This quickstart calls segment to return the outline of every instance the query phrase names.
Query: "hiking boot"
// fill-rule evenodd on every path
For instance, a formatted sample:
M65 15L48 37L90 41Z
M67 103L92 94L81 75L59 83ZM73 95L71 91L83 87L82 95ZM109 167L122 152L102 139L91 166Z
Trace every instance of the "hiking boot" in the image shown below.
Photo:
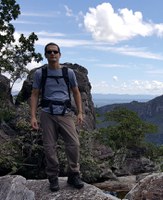
M60 188L59 189L58 177L50 177L49 180L50 186L50 190L53 192L55 192L59 190Z
M84 185L84 184L81 179L79 175L79 173L71 173L73 174L69 174L68 178L67 183L78 189L81 189Z

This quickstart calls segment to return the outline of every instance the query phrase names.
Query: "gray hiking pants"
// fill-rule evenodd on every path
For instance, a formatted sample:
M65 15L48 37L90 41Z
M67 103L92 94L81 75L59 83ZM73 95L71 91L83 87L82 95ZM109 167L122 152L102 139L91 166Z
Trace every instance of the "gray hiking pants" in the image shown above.
M59 164L57 156L57 143L58 135L59 133L62 137L64 141L65 145L65 152L67 157L68 163L68 172L70 173L79 172L79 142L78 133L76 132L76 128L73 120L72 113L65 114L64 116L56 115L52 115L43 111L42 110L40 118L41 126L43 130L43 144L45 153L46 165L46 173L48 177L57 176L58 176L59 170Z

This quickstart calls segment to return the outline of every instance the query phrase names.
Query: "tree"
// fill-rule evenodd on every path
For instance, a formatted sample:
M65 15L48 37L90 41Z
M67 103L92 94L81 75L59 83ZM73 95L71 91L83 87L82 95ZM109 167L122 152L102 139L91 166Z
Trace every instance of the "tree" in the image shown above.
M28 69L26 68L27 64L31 62L33 60L37 62L41 61L42 57L40 53L36 53L34 45L36 40L38 40L38 38L36 34L35 33L31 33L28 37L25 37L22 33L17 41L14 37L15 29L13 25L12 23L11 25L12 20L16 20L20 14L20 8L18 4L17 4L15 0L1 0L0 5L0 64L0 73L4 72L8 72L10 76L11 85L11 89L17 79L22 78L28 73Z
M116 108L112 111L106 113L106 118L105 120L114 122L114 123L106 128L102 128L100 131L102 140L108 145L108 144L114 148L114 149L125 148L133 146L139 146L144 139L146 133L153 133L157 131L157 130L156 126L150 123L144 121L140 119L136 112L127 109L122 107L123 108Z
M11 44L9 43L14 42L14 38L13 34L14 32L14 28L13 26L10 22L11 20L15 20L18 16L20 13L20 8L18 4L17 5L15 0L1 0L0 7L0 52L5 44Z

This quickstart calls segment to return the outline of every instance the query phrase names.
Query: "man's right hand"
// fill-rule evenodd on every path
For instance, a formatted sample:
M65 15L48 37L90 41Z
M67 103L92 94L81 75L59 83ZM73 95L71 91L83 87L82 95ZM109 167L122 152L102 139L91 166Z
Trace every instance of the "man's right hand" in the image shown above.
M33 129L38 130L39 128L38 122L36 118L31 118L31 125Z

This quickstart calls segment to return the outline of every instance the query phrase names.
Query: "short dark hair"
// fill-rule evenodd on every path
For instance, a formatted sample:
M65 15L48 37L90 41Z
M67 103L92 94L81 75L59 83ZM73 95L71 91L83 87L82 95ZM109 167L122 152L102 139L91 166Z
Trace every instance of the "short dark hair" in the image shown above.
M60 52L61 54L60 49L60 47L55 43L52 42L47 44L46 45L44 49L45 54L46 54L47 48L48 46L52 45L57 46L59 54Z

